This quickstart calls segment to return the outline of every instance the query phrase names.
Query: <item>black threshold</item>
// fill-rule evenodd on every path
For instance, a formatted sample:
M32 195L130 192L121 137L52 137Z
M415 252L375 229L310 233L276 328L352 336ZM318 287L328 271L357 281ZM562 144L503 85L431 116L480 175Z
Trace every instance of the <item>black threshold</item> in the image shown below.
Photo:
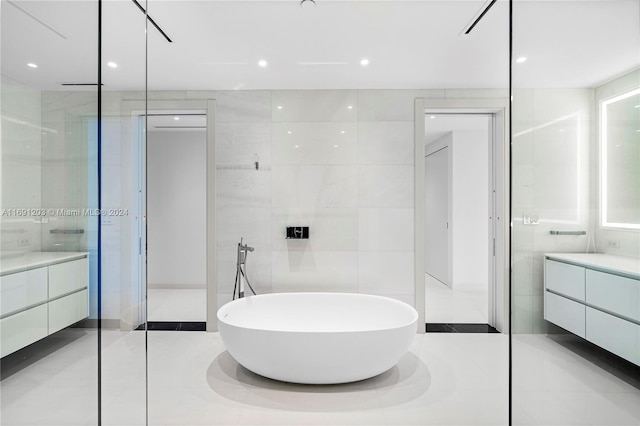
M206 322L191 322L169 321L150 321L146 323L146 329L150 331L206 331ZM136 328L136 330L145 330L145 325L144 323Z
M500 333L495 328L487 324L477 323L426 323L425 325L427 333Z

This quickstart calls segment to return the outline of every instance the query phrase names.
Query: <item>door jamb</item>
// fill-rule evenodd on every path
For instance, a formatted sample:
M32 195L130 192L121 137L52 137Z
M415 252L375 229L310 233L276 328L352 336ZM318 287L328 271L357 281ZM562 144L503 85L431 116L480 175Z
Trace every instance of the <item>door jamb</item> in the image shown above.
M496 251L494 272L495 276L495 317L492 325L501 333L509 333L508 321L510 296L509 291L509 230L510 222L509 201L509 128L509 113L507 99L435 99L417 98L415 102L414 115L414 209L415 231L414 238L415 306L418 312L418 324L425 324L424 220L425 209L424 202L424 163L425 111L432 113L443 112L447 113L484 112L493 114L504 124L500 126L494 125L493 135L496 141L502 140L501 144L494 144L492 168L496 190L495 205L496 217L492 218L495 224ZM426 332L421 325L418 329L420 333Z

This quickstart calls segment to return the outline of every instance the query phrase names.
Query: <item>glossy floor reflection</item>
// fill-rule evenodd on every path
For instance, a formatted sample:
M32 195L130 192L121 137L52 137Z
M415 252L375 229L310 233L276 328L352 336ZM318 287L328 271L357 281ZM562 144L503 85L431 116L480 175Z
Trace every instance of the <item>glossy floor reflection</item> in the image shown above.
M467 287L451 289L441 282L425 273L425 281L426 285L425 296L425 319L427 323L482 323L486 324L488 321L488 295L486 291L471 290Z
M466 424L507 425L507 337L500 335L477 335L462 339L449 336L418 335L409 353L391 370L377 377L357 383L327 386L313 386L282 383L257 376L237 364L224 349L217 333L203 336L197 333L151 332L148 349L157 353L150 358L149 397L150 424L171 425L185 424L202 425L227 424L250 425L352 425L451 424Z
M148 321L206 321L206 289L147 289L147 297Z
M238 365L223 347L218 333L165 331L149 331L148 336L149 425L507 425L508 380L507 369L507 335L440 333L417 335L410 351L393 369L369 380L345 385L313 386L282 383L258 376ZM640 384L635 369L606 367L600 356L601 352L562 337L539 335L514 336L514 425L639 425L640 421ZM0 425L96 425L95 378L89 373L96 364L95 335L86 334L6 376L2 382ZM104 330L103 335L103 424L116 426L145 425L145 333Z

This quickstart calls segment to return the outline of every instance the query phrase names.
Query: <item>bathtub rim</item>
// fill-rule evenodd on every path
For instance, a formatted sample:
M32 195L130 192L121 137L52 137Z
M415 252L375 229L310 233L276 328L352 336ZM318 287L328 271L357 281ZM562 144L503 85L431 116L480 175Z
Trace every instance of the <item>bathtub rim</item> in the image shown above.
M239 304L246 298L237 299L226 303L218 309L216 315L219 322L225 326L248 330L282 333L300 333L319 334L356 333L371 332L400 329L415 326L417 331L417 324L419 317L417 310L411 305L405 302L386 296L377 295L362 293L340 292L301 292L292 292L270 293L248 296L248 298L257 297L265 297L283 295L336 295L340 296L344 295L376 299L395 304L410 312L413 320L404 322L387 327L364 328L341 330L292 330L254 326L249 327L241 325L234 324L225 320L221 315L224 309L229 309L229 305L234 303Z

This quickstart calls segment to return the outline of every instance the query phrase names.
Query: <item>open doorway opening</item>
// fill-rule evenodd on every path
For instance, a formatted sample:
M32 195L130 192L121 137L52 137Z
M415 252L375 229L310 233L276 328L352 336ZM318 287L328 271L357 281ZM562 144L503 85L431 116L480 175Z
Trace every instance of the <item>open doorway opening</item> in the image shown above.
M508 332L508 290L505 285L508 245L508 213L508 180L505 159L508 152L506 105L503 100L439 100L417 99L416 103L415 134L415 154L420 160L415 164L416 234L415 238L416 292L416 305L419 310L424 306L425 331L458 332Z
M490 240L492 236L489 229L492 206L491 172L489 159L492 143L493 115L486 113L430 114L425 121L425 277L426 282L425 319L427 324L489 324L489 292Z
M181 328L187 323L199 323L202 330L206 321L206 222L206 135L207 123L206 113L198 111L160 111L149 113L147 119L146 181L147 221L147 304L149 325L158 327L162 323Z

